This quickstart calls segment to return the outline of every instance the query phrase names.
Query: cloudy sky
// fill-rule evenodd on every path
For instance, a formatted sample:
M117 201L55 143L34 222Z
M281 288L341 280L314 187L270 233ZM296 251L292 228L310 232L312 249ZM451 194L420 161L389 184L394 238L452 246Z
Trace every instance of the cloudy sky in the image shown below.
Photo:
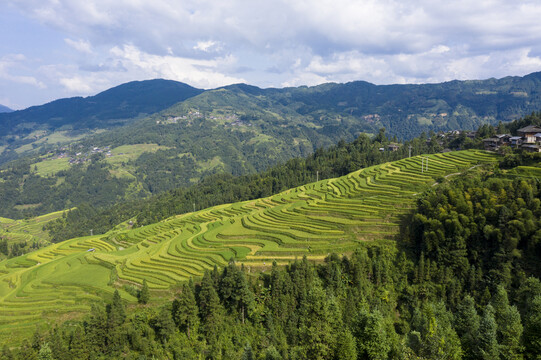
M541 2L537 0L309 0L113 0L0 0L0 103L16 109L44 103L62 97L92 95L127 81L160 78L178 80L200 88L212 88L233 83L244 82L262 87L278 87L364 80L378 84L438 82L455 79L481 79L525 74L541 70Z

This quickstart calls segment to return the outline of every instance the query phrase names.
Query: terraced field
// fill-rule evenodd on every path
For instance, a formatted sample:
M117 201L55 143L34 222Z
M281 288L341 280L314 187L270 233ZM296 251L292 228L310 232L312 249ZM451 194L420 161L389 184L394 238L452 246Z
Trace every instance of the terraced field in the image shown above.
M14 220L0 217L0 237L7 239L9 244L14 243L26 242L31 243L35 241L42 244L45 244L49 242L49 237L47 232L43 231L43 226L49 222L62 216L62 210L57 212L51 213L26 220Z
M414 206L416 195L435 182L438 177L462 173L478 164L496 162L496 155L478 151L464 151L442 154L428 155L429 170L421 171L422 157L414 157L357 171L340 178L325 180L295 188L267 198L219 206L171 218L149 226L133 229L117 229L103 235L73 239L41 249L25 256L0 262L0 338L15 341L22 335L33 331L38 323L65 319L87 310L94 300L124 284L141 284L144 278L152 289L166 289L179 282L202 275L205 269L225 265L232 257L254 271L268 268L273 261L284 263L305 255L312 259L321 259L331 252L345 253L351 251L361 243L375 241L391 241L396 234L401 216ZM121 294L128 302L137 300L122 290Z

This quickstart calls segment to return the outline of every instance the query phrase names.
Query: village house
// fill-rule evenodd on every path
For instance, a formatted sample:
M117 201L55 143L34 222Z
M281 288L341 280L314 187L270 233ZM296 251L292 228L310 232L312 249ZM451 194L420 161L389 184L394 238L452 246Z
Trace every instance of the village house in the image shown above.
M539 145L535 144L524 144L520 147L525 151L530 152L541 152L541 148Z
M505 134L498 134L493 137L486 139L483 140L484 149L486 150L490 150L494 151L499 149L501 145L502 146L505 145L509 145L510 141L511 135Z
M484 149L487 150L493 151L498 150L500 145L499 140L498 138L494 137L490 138L484 139L483 140Z
M514 137L510 137L510 145L515 148L521 147L519 146L522 145L523 141L523 137L521 136L512 136Z
M517 129L517 133L519 136L524 138L524 143L532 144L536 142L535 134L541 133L541 127L534 125L530 125L525 127L518 130Z

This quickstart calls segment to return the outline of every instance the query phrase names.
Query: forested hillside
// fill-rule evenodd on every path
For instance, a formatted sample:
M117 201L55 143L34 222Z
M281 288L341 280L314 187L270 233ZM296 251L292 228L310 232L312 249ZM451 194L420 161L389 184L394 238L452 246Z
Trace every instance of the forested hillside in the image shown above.
M477 146L481 140L458 136L442 144L422 137L411 142L413 152L420 151L431 167L425 171L418 156L369 168L373 164L407 156L409 145L394 152L378 150L387 140L382 132L373 139L361 135L356 141L320 150L305 159L296 159L258 175L236 177L215 175L196 187L173 191L147 201L121 204L93 215L91 210L72 211L66 218L54 222L57 233L116 218L103 228L111 228L124 216L131 216L109 233L74 239L1 263L5 285L1 289L5 324L0 330L28 338L21 348L3 350L3 357L23 358L47 354L59 359L72 357L113 359L125 357L196 358L201 354L208 358L433 359L480 359L536 358L541 352L537 344L541 295L540 271L541 195L538 180L541 176L538 154L508 153L502 157L476 150L427 155L444 145ZM55 319L54 309L81 314L99 297L107 294L84 321L72 320L51 331L41 327L30 340L27 324L36 318ZM514 123L480 127L478 134L488 137L496 132L510 132L529 123L540 123L538 113ZM199 210L211 204L274 194L282 187L313 181L315 169L320 181L260 199ZM197 202L197 211L139 228L134 227L175 214L192 211ZM350 171L351 167L367 167L338 179L320 180ZM48 302L34 302L37 293ZM175 299L169 298L167 289L174 289ZM16 297L13 287L26 297ZM213 263L220 267L210 272ZM111 297L109 290L119 290Z
M73 358L90 359L90 355L106 359L149 357L160 359L173 358L256 359L534 359L541 356L539 343L541 324L541 285L538 264L541 259L541 246L537 239L541 231L541 193L536 179L487 170L472 169L467 176L451 177L420 195L414 212L403 220L402 232L396 243L365 242L348 256L329 255L323 263L315 264L306 258L292 262L284 268L273 265L270 271L254 274L245 267L231 262L221 270L206 271L201 281L190 281L178 287L175 297L159 306L144 305L158 297L160 292L149 290L146 283L136 292L140 305L127 308L118 291L108 298L81 322L70 321L53 330L36 332L20 349L12 350L5 347L2 354L5 359L49 355L56 359Z
M306 156L323 147L332 146L341 140L352 141L362 133L376 134L385 126L387 138L413 138L424 130L473 129L480 124L512 119L533 109L538 105L539 73L526 76L482 81L456 82L428 85L402 85L378 86L363 82L280 89L263 89L241 84L214 90L202 91L177 82L161 80L128 83L88 98L63 99L42 106L0 115L0 124L4 130L0 157L7 161L33 151L36 155L5 164L1 173L0 193L4 200L0 215L15 218L40 215L88 203L93 207L109 206L112 202L135 199L181 187L187 187L215 174L243 175L257 173L293 158ZM94 130L127 123L128 125L90 136ZM72 139L81 139L77 144L65 145ZM133 120L145 114L154 114L144 119Z
M204 177L200 183L186 188L182 187L145 199L116 203L112 206L104 208L88 203L68 212L64 217L47 225L46 229L50 231L53 241L59 241L87 234L92 228L96 234L106 232L117 224L130 219L138 226L150 224L172 216L216 205L265 197L310 182L345 175L353 170L404 158L408 156L410 146L413 155L424 153L435 153L443 148L435 141L428 142L424 136L405 143L396 151L380 151L381 146L385 147L390 143L383 131L372 140L366 135L361 135L351 143L341 141L335 146L327 148L319 148L315 153L304 158L296 158L270 168L258 174L235 176L228 173L220 173Z
M179 82L168 80L150 80L129 82L102 92L94 96L61 99L39 106L35 106L19 111L0 113L0 164L16 158L21 154L36 148L51 149L57 142L66 143L77 140L81 136L92 134L92 130L100 129L101 131L124 125L135 119L144 117L167 108L178 102L199 94L204 91Z
M242 84L204 91L176 82L161 80L128 83L88 98L61 99L49 104L7 114L0 114L0 125L5 130L0 139L0 164L31 154L50 160L65 151L66 144L82 139L83 150L71 149L76 154L97 147L144 146L155 144L166 148L135 158L121 173L137 180L148 193L156 193L192 184L211 174L225 172L237 175L262 171L275 164L312 153L319 148L334 145L340 140L353 141L360 133L375 134L384 126L389 137L404 140L419 136L423 131L472 130L483 124L496 124L500 121L510 121L535 111L541 106L540 91L541 73L534 73L526 76L474 81L455 81L437 84L379 86L361 81L344 84L324 84L319 86L276 89L264 89Z

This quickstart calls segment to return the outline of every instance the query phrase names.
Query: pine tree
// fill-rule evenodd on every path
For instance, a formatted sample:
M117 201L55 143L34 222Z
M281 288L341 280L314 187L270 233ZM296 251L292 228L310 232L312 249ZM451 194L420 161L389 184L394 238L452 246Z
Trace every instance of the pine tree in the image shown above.
M497 325L494 316L494 308L490 304L485 307L486 308L480 321L479 332L477 340L477 359L490 360L497 359L499 355L497 337Z
M149 302L150 298L150 294L148 285L146 279L144 279L143 282L142 288L139 294L139 298L138 299L139 303L143 304L147 304Z
M535 296L531 301L527 309L527 315L525 318L524 336L525 352L529 359L541 359L541 296Z
M494 295L490 302L494 309L495 313L495 319L497 327L497 340L499 344L499 349L501 358L506 359L517 359L521 358L522 347L520 342L523 330L520 315L516 307L510 307L507 292L502 285L498 286Z
M46 344L42 345L39 351L38 355L38 359L41 360L54 360L52 353L52 351L47 342Z
M71 359L77 359L84 360L88 359L88 353L89 353L85 334L83 328L79 326L77 326L72 334L69 346L69 352Z
M370 312L366 310L361 310L356 316L354 322L353 329L357 342L357 348L359 352L359 357L362 358L380 360L386 359L390 350L390 344L389 337L387 333L382 314L377 310Z
M473 298L467 295L457 307L455 318L455 329L460 339L465 359L476 359L475 348L480 324L480 318L475 309L475 302Z
M153 326L157 336L164 344L171 336L175 330L175 324L172 317L172 313L171 309L166 306L161 309L158 314L152 321Z
M217 337L220 331L220 326L223 320L223 307L221 306L219 297L215 289L213 280L210 273L206 271L203 277L200 290L198 295L199 301L199 312L201 320L201 329L203 333L207 338L207 341L211 344L217 341Z
M241 360L253 360L255 359L252 347L251 346L248 342L245 347L242 355Z
M116 289L113 295L112 303L108 307L107 311L108 319L108 323L109 327L113 328L121 325L125 322L126 314L125 308L119 293Z
M341 331L337 337L335 355L335 359L348 360L353 360L357 359L357 350L355 338L348 329L343 329L345 330Z
M181 293L179 294L179 298L174 300L172 312L174 322L180 331L185 331L188 338L190 338L192 333L196 333L199 325L198 309L193 291L189 284L184 284Z
M303 304L299 330L300 344L303 348L304 356L310 359L324 359L329 358L334 347L334 335L332 332L329 309L325 292L316 280L314 286L310 290L306 300Z
M103 351L106 345L106 340L108 332L107 326L108 328L107 314L102 307L93 304L91 307L91 315L86 324L85 325L85 329L87 344L89 348L89 352L99 353Z
M38 358L38 352L35 351L31 346L27 339L24 339L21 348L16 352L14 356L16 359L33 360L37 360Z

